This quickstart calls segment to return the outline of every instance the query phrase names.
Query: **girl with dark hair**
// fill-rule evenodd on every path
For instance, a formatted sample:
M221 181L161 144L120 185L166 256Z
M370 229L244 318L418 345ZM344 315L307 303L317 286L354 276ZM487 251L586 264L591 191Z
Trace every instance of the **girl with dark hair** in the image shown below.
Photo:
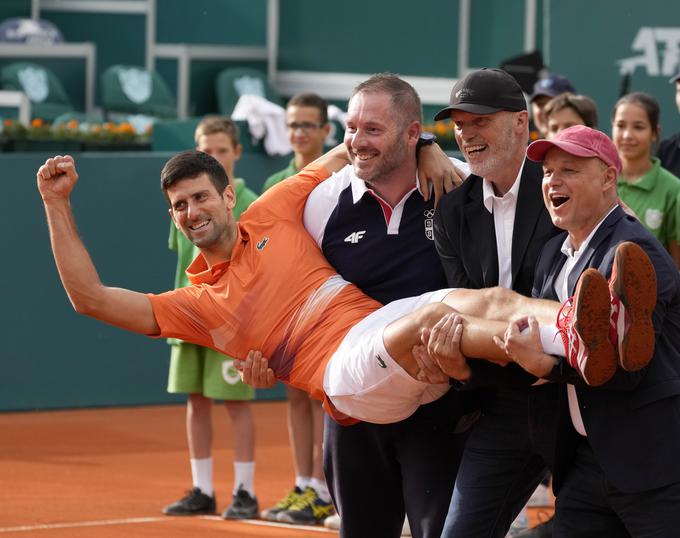
M618 190L620 198L633 210L642 223L666 248L674 259L676 266L680 267L680 182L678 178L663 168L658 158L654 157L654 147L659 140L660 132L659 118L660 112L658 102L651 96L642 92L634 92L621 97L614 107L612 117L612 138L616 146L623 165L623 169L618 181Z

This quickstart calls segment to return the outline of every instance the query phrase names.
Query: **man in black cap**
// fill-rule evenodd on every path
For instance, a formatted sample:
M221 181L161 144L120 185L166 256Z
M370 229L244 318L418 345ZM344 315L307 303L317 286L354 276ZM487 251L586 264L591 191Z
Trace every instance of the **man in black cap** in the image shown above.
M457 142L473 173L462 186L444 196L435 215L435 242L444 266L451 287L482 288L500 285L529 296L532 290L534 268L543 244L557 232L543 203L541 191L542 168L525 158L529 124L526 101L519 85L509 74L497 69L481 69L470 73L453 87L449 105L435 116L435 120L451 119L454 123ZM502 367L483 361L470 361L472 375L461 383L460 391L480 386L488 387L480 420L472 431L464 452L442 537L503 537L528 498L545 475L552 456L551 434L536 436L534 428L552 427L557 391L549 384L532 386L537 380L515 365ZM530 407L541 411L529 420Z
M680 178L680 131L660 143L656 156L660 159L662 167L668 170ZM680 71L668 81L675 86L675 102L680 113Z
M531 106L532 118L534 125L542 137L547 137L548 133L547 119L544 114L545 107L550 100L559 95L566 93L576 93L574 87L566 77L554 74L550 74L536 82L529 100Z

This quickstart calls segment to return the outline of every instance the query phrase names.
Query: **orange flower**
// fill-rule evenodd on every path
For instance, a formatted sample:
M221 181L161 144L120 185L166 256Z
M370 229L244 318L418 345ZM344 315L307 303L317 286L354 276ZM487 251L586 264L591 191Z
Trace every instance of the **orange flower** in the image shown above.
M71 119L66 125L67 128L71 130L73 130L77 129L79 124L77 120L75 119Z
M44 120L40 118L34 118L31 123L31 126L35 128L40 128L44 126Z
M5 127L12 127L14 123L15 122L11 119L5 119L3 123Z
M134 128L133 127L130 123L124 122L125 123L121 123L118 127L118 132L125 134L134 134L135 132Z
M108 131L113 131L115 130L115 126L114 124L110 122L106 122L103 126L104 129Z
M94 125L92 128L92 132L94 133L98 133L101 132L102 128L100 125Z

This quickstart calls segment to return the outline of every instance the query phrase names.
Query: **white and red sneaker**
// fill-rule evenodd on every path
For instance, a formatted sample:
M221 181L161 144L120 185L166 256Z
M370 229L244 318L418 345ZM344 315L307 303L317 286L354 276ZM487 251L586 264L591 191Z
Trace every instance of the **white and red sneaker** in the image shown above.
M615 349L610 339L610 322L611 306L608 282L597 270L591 268L582 273L577 284L574 296L564 303L559 313L556 325L562 338L565 349L565 356L569 364L578 371L588 385L597 386L607 382L614 374L617 367L617 357Z
M616 249L612 272L609 283L611 294L611 323L610 336L612 343L617 349L619 363L625 371L636 371L645 367L652 358L655 346L655 333L651 317L656 303L656 276L654 268L648 256L640 246L631 242L623 242Z

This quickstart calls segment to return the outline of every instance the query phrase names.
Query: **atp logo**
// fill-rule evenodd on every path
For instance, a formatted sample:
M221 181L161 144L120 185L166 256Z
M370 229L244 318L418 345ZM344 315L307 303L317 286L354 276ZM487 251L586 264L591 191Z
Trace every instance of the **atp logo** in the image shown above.
M347 242L353 244L357 244L364 236L366 232L366 230L363 230L359 231L353 232L347 236L344 240L344 242Z
M427 239L432 240L434 239L433 224L433 218L435 213L435 209L429 209L424 211L425 221L424 219L425 233Z
M660 76L669 77L675 74L680 66L680 27L640 27L631 45L631 49L642 54L618 60L620 74L633 74L638 67L644 70L649 77Z
M256 248L259 250L263 250L267 244L268 244L269 240L268 236L265 236L261 241L256 244Z

